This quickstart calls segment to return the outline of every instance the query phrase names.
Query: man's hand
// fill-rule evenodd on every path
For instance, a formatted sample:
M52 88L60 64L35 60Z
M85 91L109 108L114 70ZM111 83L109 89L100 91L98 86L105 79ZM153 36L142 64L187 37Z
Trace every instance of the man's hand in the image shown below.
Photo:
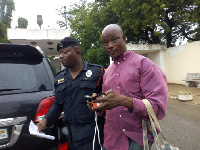
M36 125L38 128L38 132L40 132L44 130L46 128L47 124L47 119L45 118L43 118L41 122L40 122Z
M113 90L110 90L104 93L106 94L101 96L96 98L98 99L96 100L91 101L94 103L103 103L97 107L92 107L92 110L95 111L110 110L119 106L124 106L132 110L133 108L133 99L119 94L117 93Z
M87 105L90 110L93 111L92 109L93 105L93 103L89 101L87 101Z
M115 92L116 91L110 90L104 93L106 94L96 98L98 99L96 100L94 100L91 102L96 103L102 103L102 104L96 107L93 107L92 110L95 111L110 110L114 108L115 108L120 105L120 103L119 99L120 95Z

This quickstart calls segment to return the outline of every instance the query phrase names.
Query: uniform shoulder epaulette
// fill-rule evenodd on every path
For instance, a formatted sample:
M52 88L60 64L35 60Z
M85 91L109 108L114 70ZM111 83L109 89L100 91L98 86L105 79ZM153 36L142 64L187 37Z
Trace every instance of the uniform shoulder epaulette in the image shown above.
M101 68L105 68L103 66L96 64L94 64L88 63L88 65L100 67Z
M66 71L65 70L65 68L60 71L56 73L56 76L62 72Z

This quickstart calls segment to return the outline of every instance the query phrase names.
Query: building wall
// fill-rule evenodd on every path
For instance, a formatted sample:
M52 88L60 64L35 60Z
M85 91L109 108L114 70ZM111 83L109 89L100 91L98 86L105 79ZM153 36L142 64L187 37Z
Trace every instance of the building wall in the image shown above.
M165 68L164 55L164 53L165 55L164 50L159 50L161 51L157 51L152 53L148 53L146 57L147 57L153 61L163 72L165 72Z
M164 72L165 72L164 55L165 53L164 52L166 49L167 48L166 45L162 44L127 44L127 49L130 50L134 51L134 52L142 55L149 58L150 59Z
M200 73L200 41L196 41L198 42L194 42L187 44L178 46L170 48L167 48L165 52L165 60L164 58L165 64L165 72L167 77L168 83L185 84L185 82L183 81L186 77L187 73Z
M50 60L52 64L55 69L55 70L57 74L61 69L61 64L59 59L52 59Z
M60 40L64 38L65 37L70 35L70 30L66 29L25 29L19 28L13 29L9 28L8 27L7 32L8 39L12 41L14 39L23 40L27 39L26 40L32 39L30 40L54 40L52 39ZM21 42L23 42L22 40Z

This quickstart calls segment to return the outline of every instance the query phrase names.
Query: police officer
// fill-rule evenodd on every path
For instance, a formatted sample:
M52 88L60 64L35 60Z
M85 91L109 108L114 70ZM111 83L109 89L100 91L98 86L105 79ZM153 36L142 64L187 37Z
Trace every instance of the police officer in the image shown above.
M57 44L57 49L61 62L65 68L57 74L54 81L55 91L55 99L50 109L45 116L41 122L37 124L39 133L48 125L51 125L59 116L64 109L64 120L67 124L69 132L69 150L93 150L93 140L95 132L95 113L89 110L87 106L87 99L83 96L87 95L91 95L94 93L100 93L102 88L102 79L104 72L104 67L97 65L88 63L82 60L81 55L81 50L80 43L75 39L71 37L66 37ZM98 127L100 132L101 142L103 142L103 132L104 118L98 116ZM100 150L101 148L98 141L98 137L96 137L95 147L94 150Z

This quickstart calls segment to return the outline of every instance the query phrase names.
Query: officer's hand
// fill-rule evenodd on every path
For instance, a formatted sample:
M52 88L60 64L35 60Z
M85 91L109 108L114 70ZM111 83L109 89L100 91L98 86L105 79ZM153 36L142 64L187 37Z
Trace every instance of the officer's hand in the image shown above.
M47 119L45 118L43 118L41 122L40 122L36 125L38 128L38 132L40 132L46 128L47 124Z
M96 107L93 107L92 110L95 111L110 110L117 107L118 106L120 106L122 101L123 101L125 97L119 94L117 94L114 90L110 90L104 93L106 94L100 97L97 97L97 100L92 101L95 103L102 103L102 104Z

